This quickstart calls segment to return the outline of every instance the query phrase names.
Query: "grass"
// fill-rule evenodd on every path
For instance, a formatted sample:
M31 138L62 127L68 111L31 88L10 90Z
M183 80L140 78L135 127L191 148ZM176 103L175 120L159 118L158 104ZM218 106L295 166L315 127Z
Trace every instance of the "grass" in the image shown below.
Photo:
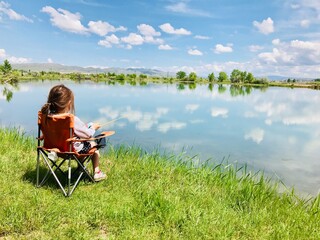
M162 155L157 151L149 153L138 147L122 146L117 147L111 146L102 158L102 169L106 170L104 162L107 159L113 163L106 181L95 184L82 182L70 198L65 198L58 187L53 184L48 184L41 188L35 188L36 141L14 129L0 129L0 203L0 239L320 239L320 228L319 197L307 200L300 199L292 192L281 194L277 193L277 187L261 174L253 174L240 167L218 164L214 168L207 166L195 167L191 160L186 162L178 156Z

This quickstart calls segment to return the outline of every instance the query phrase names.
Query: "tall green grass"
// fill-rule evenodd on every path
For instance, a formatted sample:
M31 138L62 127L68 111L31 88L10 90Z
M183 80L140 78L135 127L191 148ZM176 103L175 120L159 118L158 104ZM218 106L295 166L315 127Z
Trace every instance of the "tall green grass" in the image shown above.
M207 165L199 166L190 159L168 154L161 154L157 151L149 153L138 147L124 146L110 146L107 153L101 159L101 168L106 171L108 161L112 162L107 180L96 184L82 182L70 198L65 198L58 187L52 181L41 188L35 187L36 171L36 140L25 136L16 129L0 129L0 238L7 239L320 239L319 197L306 200L298 198L293 192L280 194L277 190L277 186L261 174L253 174L244 167L237 167L230 165L217 164L212 168Z

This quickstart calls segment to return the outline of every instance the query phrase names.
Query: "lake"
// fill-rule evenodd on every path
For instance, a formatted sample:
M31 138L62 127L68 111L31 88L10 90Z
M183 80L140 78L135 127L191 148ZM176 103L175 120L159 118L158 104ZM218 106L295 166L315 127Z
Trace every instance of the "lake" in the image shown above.
M320 188L320 159L319 155L320 143L320 91L305 89L295 89L271 87L266 89L250 88L242 88L226 85L203 85L149 84L141 86L86 82L78 83L70 81L37 81L20 83L17 89L8 87L13 93L12 98L8 102L3 93L5 87L0 85L0 126L5 127L19 126L28 135L37 136L37 112L46 101L48 93L51 87L57 84L63 83L72 89L75 95L76 115L86 122L96 121L102 124L116 118L123 117L112 124L106 126L101 130L115 130L117 134L109 138L111 144L116 145L120 144L137 145L149 151L159 149L192 157L196 156L192 160L207 161L237 163L238 165L247 164L249 168L256 171L263 170L265 174L281 180L289 187L293 186L298 193L305 195L317 195Z

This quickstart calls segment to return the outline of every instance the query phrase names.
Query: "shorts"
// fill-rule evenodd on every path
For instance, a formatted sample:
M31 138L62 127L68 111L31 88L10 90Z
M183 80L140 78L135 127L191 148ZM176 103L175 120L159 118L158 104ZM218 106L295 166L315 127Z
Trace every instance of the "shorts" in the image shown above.
M85 154L89 152L91 148L95 146L96 144L95 142L89 141L84 141L82 142L74 142L73 146L76 152L78 152L80 154Z

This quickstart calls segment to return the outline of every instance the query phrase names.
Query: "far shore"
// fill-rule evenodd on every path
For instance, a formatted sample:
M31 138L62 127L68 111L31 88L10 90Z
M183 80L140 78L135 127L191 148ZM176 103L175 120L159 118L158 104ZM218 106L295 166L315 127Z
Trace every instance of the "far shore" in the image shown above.
M0 84L17 84L20 82L46 80L69 80L79 82L83 81L106 82L113 84L117 83L121 84L140 85L146 85L150 83L159 84L171 84L194 85L198 84L203 85L203 84L212 85L231 85L247 87L256 87L260 88L275 87L300 88L306 88L320 90L320 81L317 79L311 81L292 79L280 81L273 81L266 79L257 79L252 82L233 82L229 80L219 81L218 79L210 80L207 78L198 77L195 79L191 80L187 78L181 79L174 77L160 77L144 75L142 74L138 76L133 74L117 74L113 73L97 74L74 73L44 72L30 72L22 75L13 74L9 74L5 76L0 74Z

